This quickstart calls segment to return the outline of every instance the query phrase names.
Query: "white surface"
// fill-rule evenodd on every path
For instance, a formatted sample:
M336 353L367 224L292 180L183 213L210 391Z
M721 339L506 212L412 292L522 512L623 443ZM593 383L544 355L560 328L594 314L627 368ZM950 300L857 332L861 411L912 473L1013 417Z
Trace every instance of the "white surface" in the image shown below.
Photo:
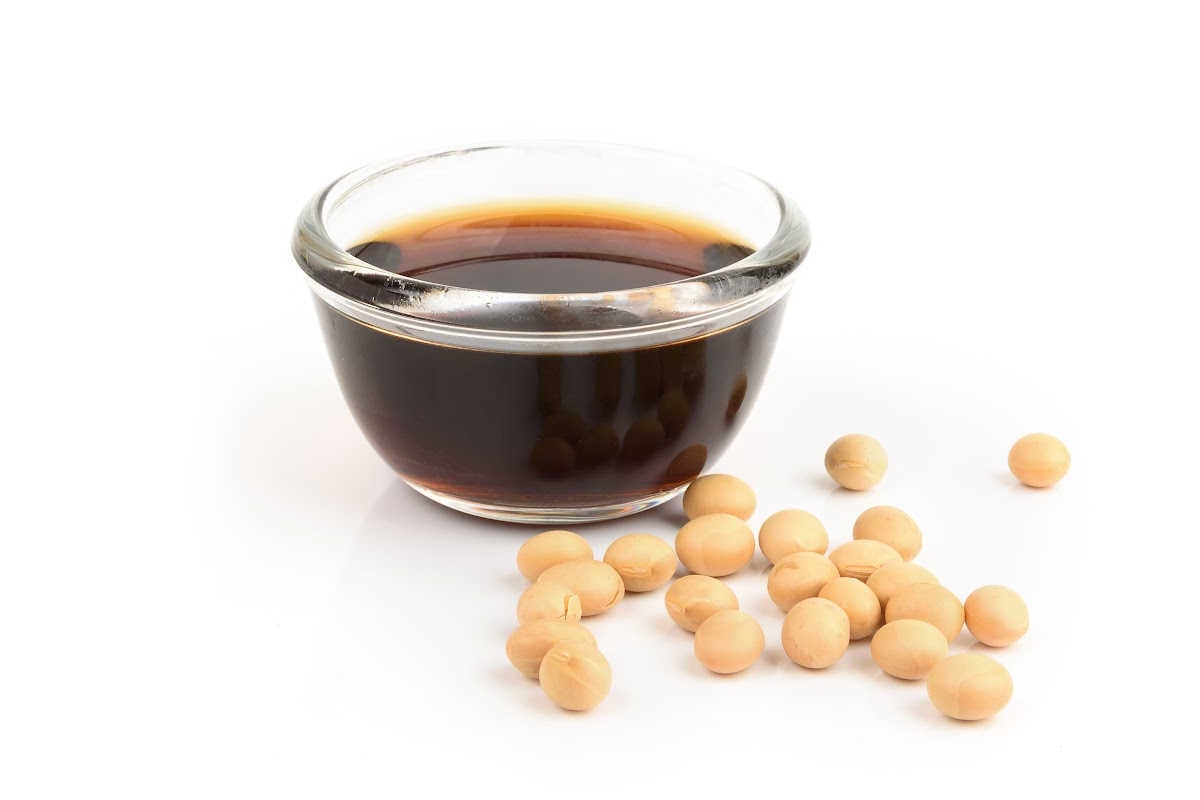
M9 117L4 142L6 258L3 553L0 557L2 796L317 797L425 796L455 789L537 796L636 796L661 793L931 796L1136 790L1141 797L1191 786L1195 743L1196 412L1197 143L1195 22L1184 4L872 4L738 4L711 9L645 4L288 4L27 6L2 35ZM704 674L662 609L662 592L630 598L591 625L616 672L612 695L594 714L560 714L504 661L520 581L512 560L525 531L455 516L405 490L363 442L341 403L287 239L296 211L320 184L365 161L441 145L517 137L587 138L659 146L746 166L790 192L811 217L815 246L795 292L766 391L722 468L757 486L762 512L795 505L817 513L840 542L860 509L883 501L910 509L926 533L923 561L960 595L985 582L1011 584L1027 597L1033 629L1016 647L996 653L1016 680L1012 705L986 725L953 724L932 713L921 688L881 677L859 644L832 670L810 674L784 660L759 560L730 582L767 631L768 652L747 674L724 679ZM867 496L832 491L820 468L825 445L855 429L878 435L892 455L887 481ZM1071 475L1051 492L1024 491L1005 474L1008 445L1032 429L1060 434L1075 456ZM621 531L673 532L670 510L585 529L598 552Z

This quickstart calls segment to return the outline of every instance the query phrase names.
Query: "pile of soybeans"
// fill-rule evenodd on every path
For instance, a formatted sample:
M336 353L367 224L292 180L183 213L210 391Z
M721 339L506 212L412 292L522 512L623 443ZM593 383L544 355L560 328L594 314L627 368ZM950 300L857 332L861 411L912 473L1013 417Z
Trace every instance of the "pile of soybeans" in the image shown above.
M767 594L785 615L780 643L788 658L803 669L827 669L843 657L851 641L870 638L870 655L883 672L902 680L925 680L930 701L943 714L962 721L991 718L1007 704L1014 688L1009 672L997 660L976 651L949 655L949 646L964 627L985 646L1000 649L1018 640L1028 630L1028 610L1018 593L1001 585L981 586L961 601L928 570L912 562L922 549L922 531L908 513L887 505L864 510L853 525L852 540L830 550L827 532L816 516L795 508L770 514L759 530L757 546L772 566L766 581ZM713 673L728 674L748 669L767 647L761 625L741 609L735 593L721 579L748 566L757 542L747 522L758 504L750 485L731 475L711 474L695 479L682 498L688 520L671 543L650 534L632 533L616 539L598 561L586 539L568 530L545 531L527 540L517 552L517 568L531 583L517 602L518 629L507 639L508 660L526 676L538 679L548 698L564 709L585 712L606 698L612 683L612 668L580 618L607 612L629 592L651 592L671 582L679 562L690 573L672 582L665 594L666 613L684 630L694 633L694 654ZM826 452L825 467L831 478L844 488L862 492L879 483L887 469L887 454L877 440L858 434L838 438ZM1071 461L1063 443L1044 433L1020 438L1009 454L1010 470L1024 485L1049 488L1065 475Z

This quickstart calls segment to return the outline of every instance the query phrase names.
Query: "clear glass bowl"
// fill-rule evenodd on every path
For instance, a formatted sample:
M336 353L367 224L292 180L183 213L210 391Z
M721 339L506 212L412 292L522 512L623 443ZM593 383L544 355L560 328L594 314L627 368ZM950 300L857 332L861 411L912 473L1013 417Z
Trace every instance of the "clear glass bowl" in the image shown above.
M672 497L724 451L746 418L766 371L787 292L809 246L809 230L797 209L774 188L750 174L674 155L632 147L551 142L483 146L426 155L355 170L321 191L299 216L292 249L316 296L318 313L343 394L370 443L409 485L426 496L458 510L490 518L552 524L612 518L650 508ZM481 203L565 201L646 207L707 222L757 249L742 259L714 271L650 287L578 294L527 294L454 287L397 274L359 260L346 251L406 217Z

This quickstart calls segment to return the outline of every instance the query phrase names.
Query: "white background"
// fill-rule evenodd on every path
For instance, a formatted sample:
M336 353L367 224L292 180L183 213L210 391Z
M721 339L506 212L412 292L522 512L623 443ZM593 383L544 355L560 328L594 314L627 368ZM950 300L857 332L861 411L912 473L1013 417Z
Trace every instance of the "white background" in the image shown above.
M461 790L522 796L644 796L654 794L931 796L1184 791L1194 779L1196 695L1196 272L1200 264L1196 21L1185 3L640 3L58 3L7 11L2 39L5 292L0 589L0 793L7 797L421 797ZM932 711L921 688L882 677L858 644L830 671L806 673L783 657L761 557L730 582L767 633L768 651L748 673L725 679L705 674L662 608L662 592L630 598L591 625L616 673L611 697L587 716L558 712L503 657L521 582L512 560L527 531L444 512L404 488L365 444L341 402L288 240L296 212L318 187L357 164L418 150L504 138L588 138L661 147L746 167L783 188L810 216L815 246L796 286L764 396L720 469L745 476L759 491L760 513L795 505L819 514L838 543L869 504L904 506L926 531L922 561L959 595L990 581L1015 586L1029 602L1033 628L1020 644L995 654L1015 677L1012 705L988 724L954 724ZM824 446L850 430L874 433L892 455L886 482L866 496L834 491L821 469ZM1021 489L1004 469L1010 442L1033 429L1061 435L1075 456L1071 474L1052 492ZM623 531L674 533L676 506L585 531L598 552Z

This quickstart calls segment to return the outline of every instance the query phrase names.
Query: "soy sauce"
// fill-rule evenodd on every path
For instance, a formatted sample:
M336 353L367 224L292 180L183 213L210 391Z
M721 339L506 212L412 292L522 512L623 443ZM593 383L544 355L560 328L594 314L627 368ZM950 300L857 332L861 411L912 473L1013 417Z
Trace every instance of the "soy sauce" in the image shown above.
M582 354L542 355L464 349L405 338L359 323L318 302L317 307L340 384L355 417L377 451L403 477L416 485L478 503L553 508L605 506L627 502L689 482L723 452L762 383L782 311L781 303L745 322L700 338L640 349ZM659 285L719 269L753 252L737 239L694 220L630 210L548 203L539 205L477 207L415 219L377 233L349 249L353 255L382 269L440 284L492 291L549 294L614 291Z

